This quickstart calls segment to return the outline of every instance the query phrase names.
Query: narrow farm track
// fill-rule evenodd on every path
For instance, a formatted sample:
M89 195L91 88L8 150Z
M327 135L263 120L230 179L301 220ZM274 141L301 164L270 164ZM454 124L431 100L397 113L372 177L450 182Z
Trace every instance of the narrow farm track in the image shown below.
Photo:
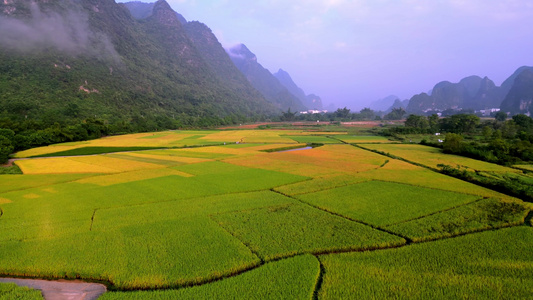
M325 268L321 260L320 261L320 257L315 255L320 264L320 268L316 283L314 288L313 295L313 300L319 300L318 295L322 286L325 272Z
M0 282L5 283L14 283L18 285L40 290L45 300L95 300L107 291L107 289L105 285L98 283L94 283L79 281L80 280L72 281L63 280L53 281L34 279L6 278L0 278Z

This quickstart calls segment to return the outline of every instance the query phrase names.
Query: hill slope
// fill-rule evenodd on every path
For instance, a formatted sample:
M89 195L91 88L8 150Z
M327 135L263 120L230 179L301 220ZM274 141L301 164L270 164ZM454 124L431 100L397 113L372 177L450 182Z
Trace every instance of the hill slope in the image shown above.
M164 0L154 3L152 14L141 21L136 20L124 5L116 3L112 0L60 1L47 1L12 0L0 3L0 117L6 117L15 121L32 120L61 123L95 116L111 123L128 122L152 124L152 128L170 122L189 124L205 118L232 118L237 115L246 116L275 113L279 111L260 96L249 91L241 92L241 84L229 85L222 80L188 36L177 15Z
M244 44L240 44L229 49L227 51L231 59L237 67L246 77L251 84L268 100L281 110L288 110L289 108L293 111L301 110L305 110L306 108L298 98L289 92L289 90L285 87L266 69L257 61L257 58Z

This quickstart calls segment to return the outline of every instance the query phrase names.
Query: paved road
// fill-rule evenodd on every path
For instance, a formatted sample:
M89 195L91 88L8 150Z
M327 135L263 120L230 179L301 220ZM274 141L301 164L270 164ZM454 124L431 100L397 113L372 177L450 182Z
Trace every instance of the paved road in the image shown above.
M73 281L61 280L53 281L30 279L0 278L0 282L10 283L14 283L20 286L24 286L40 290L46 300L94 300L107 291L106 287L102 284L82 282L83 281Z

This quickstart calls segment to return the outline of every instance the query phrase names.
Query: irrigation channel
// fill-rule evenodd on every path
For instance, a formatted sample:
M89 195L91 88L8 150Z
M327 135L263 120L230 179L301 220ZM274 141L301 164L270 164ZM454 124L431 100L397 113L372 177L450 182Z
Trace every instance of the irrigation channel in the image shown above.
M0 282L5 283L14 283L20 286L24 286L41 291L43 296L46 300L94 300L96 299L107 291L107 289L105 285L97 283L90 283L77 280L58 280L52 281L37 279L2 278L0 278Z

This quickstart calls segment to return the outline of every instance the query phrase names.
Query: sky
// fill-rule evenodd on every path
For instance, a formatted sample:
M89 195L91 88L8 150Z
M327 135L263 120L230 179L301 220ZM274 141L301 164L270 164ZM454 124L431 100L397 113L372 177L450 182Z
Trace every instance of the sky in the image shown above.
M273 73L280 68L288 72L296 83L308 94L313 93L321 96L324 103L357 111L367 106L373 101L392 95L407 99L418 93L427 92L440 81L457 82L470 75L487 76L499 85L520 66L533 64L533 1L525 0L282 0L167 0L173 9L181 14L189 21L197 20L209 26L225 48L242 42L257 56L258 62Z

